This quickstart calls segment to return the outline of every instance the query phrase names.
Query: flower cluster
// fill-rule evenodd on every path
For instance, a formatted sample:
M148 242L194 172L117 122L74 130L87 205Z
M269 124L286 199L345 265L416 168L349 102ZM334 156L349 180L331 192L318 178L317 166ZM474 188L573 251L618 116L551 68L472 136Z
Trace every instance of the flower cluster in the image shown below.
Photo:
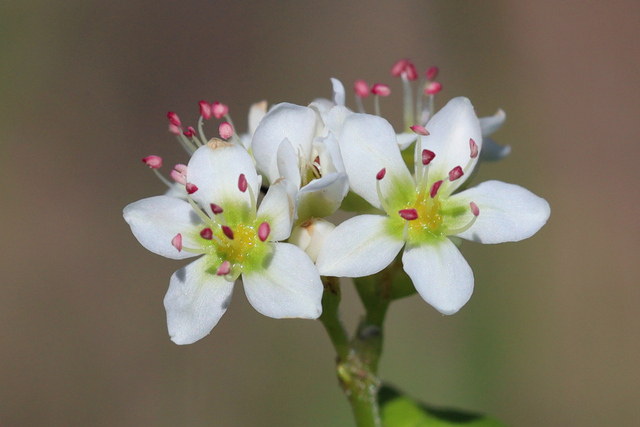
M470 298L474 284L473 272L458 249L459 238L481 243L515 242L532 236L544 225L551 211L546 201L521 187L493 180L471 187L467 186L481 160L498 160L509 154L510 146L499 146L487 137L501 127L506 115L500 110L492 117L478 118L468 98L453 98L439 112L434 112L434 97L443 87L436 80L438 69L431 66L422 78L411 61L403 59L392 66L392 75L402 80L404 103L404 128L398 133L380 114L380 100L391 93L388 85L355 81L356 112L346 107L344 85L333 78L333 99L317 99L307 106L284 103L267 108L265 101L250 107L248 134L237 135L225 104L201 101L198 128L184 127L175 112L168 113L169 129L191 157L187 164L175 165L169 181L158 172L163 160L155 155L142 159L169 187L167 194L137 201L124 208L124 217L138 241L150 251L172 259L200 257L173 274L165 300L170 337L178 344L193 343L209 333L229 306L234 282L241 277L248 300L257 311L272 318L293 317L315 319L322 315L323 276L362 277L376 274L394 263L403 247L402 267L423 299L443 314L455 314ZM342 207L355 215L336 227L325 218ZM222 120L218 127L219 138L206 139L203 130L204 120ZM366 114L363 99L372 94L375 114Z

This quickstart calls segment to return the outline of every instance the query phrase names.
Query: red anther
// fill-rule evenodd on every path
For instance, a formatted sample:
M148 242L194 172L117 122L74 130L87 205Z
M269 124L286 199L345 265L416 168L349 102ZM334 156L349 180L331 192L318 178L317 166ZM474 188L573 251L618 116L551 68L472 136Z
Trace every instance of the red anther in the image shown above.
M400 59L392 66L391 73L394 77L400 77L402 72L405 71L407 64L409 61L406 59Z
M461 167L462 166L456 166L456 167L452 169L449 173L449 181L454 181L458 179L464 175L463 171Z
M180 127L175 125L172 123L170 123L168 128L169 132L175 135L180 135L181 131L181 129Z
M203 100L199 101L200 114L203 118L207 120L211 118L212 116L212 106L207 101Z
M376 175L376 179L379 181L383 179L386 174L386 168L382 168Z
M238 181L238 187L240 191L244 193L247 189L248 185L246 178L244 174L240 174Z
M220 206L213 203L211 203L210 206L212 212L216 215L223 213L223 208Z
M152 169L157 169L161 167L162 165L162 158L153 154L142 159L143 162Z
M416 69L414 65L411 61L407 61L407 64L405 68L404 72L408 80L412 81L417 80L418 76L417 70Z
M178 116L175 112L171 112L171 111L167 113L167 117L169 120L170 124L175 125L173 126L181 127L181 122Z
M472 210L473 215L477 217L480 214L479 209L476 203L472 201L471 203L470 201L471 212Z
M213 236L213 233L211 229L209 228L205 228L200 232L200 236L204 239L208 240L212 240Z
M354 82L354 86L353 86L355 94L360 98L366 98L369 94L369 87L367 83L363 80L359 79Z
M189 195L195 193L198 189L198 187L194 184L190 183L186 183L185 187L187 192Z
M479 152L476 142L472 139L469 140L470 148L470 156L471 158L475 158L477 157Z
M439 83L434 81L434 82L429 83L425 88L424 93L427 95L434 95L438 93L442 90L442 85Z
M439 71L438 67L434 66L432 66L425 72L425 76L429 81L433 81L437 76Z
M231 240L235 239L234 238L234 234L232 230L229 226L223 225L221 227L224 235Z
M398 212L400 216L404 219L409 221L414 220L418 218L418 214L416 209L403 209Z
M224 276L229 274L231 270L231 263L228 261L224 261L218 269L216 274L219 276Z
M391 91L388 85L377 83L372 86L371 91L374 95L384 96L385 97L389 95Z
M427 165L435 158L436 154L433 152L429 150L425 149L423 149L422 154L422 164L426 166Z
M414 125L409 128L418 135L427 136L431 134L423 127L424 126L419 125Z
M217 101L212 104L212 112L214 116L218 119L219 119L227 115L228 111L228 106L227 106Z
M431 198L435 198L436 195L443 182L442 180L439 180L432 185L430 192L430 196Z
M270 233L270 227L268 223L267 222L263 222L259 227L258 232L258 236L262 242L266 241Z
M188 126L186 131L183 132L183 134L187 137L191 138L195 136L196 134L196 132L194 128L190 126Z
M233 134L234 133L233 128L230 123L226 122L223 122L219 127L219 132L221 137L226 140L226 139L230 138Z
M182 237L180 233L178 233L171 241L172 246L173 246L180 252L182 249Z

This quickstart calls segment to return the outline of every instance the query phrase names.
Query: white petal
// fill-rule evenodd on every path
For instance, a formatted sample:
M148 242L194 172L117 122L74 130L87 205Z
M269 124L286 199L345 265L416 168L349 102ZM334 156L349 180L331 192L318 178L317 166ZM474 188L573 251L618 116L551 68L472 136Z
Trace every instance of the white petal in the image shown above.
M273 252L264 270L243 274L243 281L246 295L252 306L263 315L274 318L288 318L292 317L314 319L318 318L322 312L322 303L323 285L316 268L308 256L297 246L287 243L272 243Z
M245 203L248 207L251 203L249 191L241 192L238 187L238 180L241 174L245 175L247 182L256 196L260 190L260 178L257 174L251 157L242 146L235 144L230 144L220 141L217 145L210 143L197 149L188 164L187 181L196 185L199 189L190 196L204 209L211 215L210 204L214 203L227 210L227 204Z
M315 111L310 108L287 103L281 103L272 108L261 121L255 132L252 144L253 153L259 170L266 175L270 183L275 182L279 177L276 156L278 148L283 140L287 137L297 154L300 149L303 156L308 157L312 142L317 133L318 117Z
M473 273L467 262L454 244L448 238L443 238L435 243L410 247L406 247L402 258L404 270L412 280L416 289L423 299L443 314L449 315L457 312L470 298L473 291L474 281Z
M206 255L172 274L169 288L164 300L164 304L167 314L168 330L172 340L177 344L191 344L209 334L226 310L231 300L233 288L233 284L212 272L206 270L213 267L207 263L212 262Z
M405 243L402 239L389 234L387 226L388 217L379 215L359 215L344 222L336 227L334 231L328 235L320 252L316 264L321 275L327 276L350 277L362 277L377 273L389 265Z
M471 103L467 98L458 97L451 100L427 123L426 128L431 135L421 137L421 148L433 151L436 155L429 167L429 176L434 178L433 181L445 178L448 173L457 166L464 168L471 161L472 165L463 177L453 182L452 191L463 183L471 173L478 158L470 159L469 139L474 139L481 151L482 147L482 135L479 122ZM416 158L420 159L419 154Z
M347 117L355 113L343 106L334 106L326 113L321 116L323 120L326 128L330 131L335 135L340 135L342 131L342 128Z
M506 114L501 108L492 116L485 117L478 119L481 127L482 136L486 137L492 134L498 130L502 126L506 119Z
M397 144L395 132L389 123L380 117L364 114L355 113L346 117L341 133L338 138L343 159L350 183L351 189L376 208L381 207L377 191L376 176L381 169L385 168L387 174L381 182L382 195L386 195L400 183L401 186L413 186L413 180L410 173L405 164Z
M130 226L133 234L142 245L151 252L173 259L184 259L198 255L184 251L179 252L171 243L172 239L178 234L182 234L183 245L192 248L201 247L195 239L197 228L203 223L187 202L177 198L168 196L156 196L138 201L130 204L124 208L123 215L125 220Z
M313 146L314 150L316 151L320 160L322 174L325 174L329 172L345 172L344 164L338 142L336 138L332 132L329 132L326 137L318 137L314 139Z
M295 185L300 189L301 181L300 170L298 166L298 157L293 146L286 137L280 144L277 151L278 178L285 178Z
M511 152L511 145L500 145L496 143L493 139L484 137L483 142L482 150L480 153L480 157L481 161L495 161L500 160L508 156Z
M333 100L336 105L341 106L345 106L345 89L343 85L340 80L331 77L331 81L333 89Z
M318 179L314 180L300 190L297 203L298 218L305 219L312 217L325 217L337 211L341 204L349 189L349 183L347 175L343 173L332 172L325 175Z
M471 201L476 203L480 212L473 226L464 232L457 235L462 238L482 243L498 243L518 241L531 237L545 224L550 214L549 204L544 200L523 187L498 181L488 181L450 197L450 202L468 206Z
M288 238L290 234L294 219L295 213L294 199L298 189L286 179L281 179L270 186L268 191L261 203L257 214L258 222L267 221L270 227L271 240L276 241L284 240Z
M397 140L400 150L404 150L409 147L412 143L416 141L419 135L413 132L403 132L405 133L397 134Z
M263 100L263 101L256 103L252 104L249 111L248 118L248 132L251 137L253 136L260 122L267 112L267 101Z

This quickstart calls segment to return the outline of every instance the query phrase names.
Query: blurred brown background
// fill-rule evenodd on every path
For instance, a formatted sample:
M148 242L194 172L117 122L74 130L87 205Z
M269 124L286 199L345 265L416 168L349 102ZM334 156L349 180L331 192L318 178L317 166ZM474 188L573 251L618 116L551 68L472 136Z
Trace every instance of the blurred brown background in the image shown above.
M232 306L210 336L191 346L178 347L168 339L162 302L171 273L182 264L150 254L136 242L120 214L126 204L164 190L139 159L149 154L162 154L168 166L187 158L166 130L166 111L177 110L184 122L195 123L199 99L227 102L238 128L244 129L248 104L257 101L307 103L317 96L331 96L329 77L341 78L349 88L355 78L392 84L393 95L382 103L383 113L400 125L400 87L388 72L398 58L411 57L420 69L439 64L444 88L439 105L455 95L469 96L480 115L491 115L499 106L507 112L507 122L494 139L513 146L513 154L503 163L484 166L479 177L517 183L548 199L552 207L552 218L537 236L525 242L493 246L466 244L462 249L476 273L476 293L459 314L444 318L416 296L396 303L390 312L381 376L417 397L438 404L488 412L514 426L631 426L640 423L639 206L640 3L636 1L425 2L265 1L8 1L0 4L0 230L2 234L0 306L0 426L258 426L349 426L352 416L334 377L332 351L320 323L300 320L276 321L255 313L238 285ZM345 320L353 326L360 310L353 293L346 288Z

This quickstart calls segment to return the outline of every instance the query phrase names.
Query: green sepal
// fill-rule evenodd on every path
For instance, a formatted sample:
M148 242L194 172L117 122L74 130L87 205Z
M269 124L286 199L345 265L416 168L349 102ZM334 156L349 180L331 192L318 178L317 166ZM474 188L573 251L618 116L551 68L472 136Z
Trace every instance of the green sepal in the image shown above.
M479 414L452 409L436 408L417 401L384 384L380 390L378 396L382 420L385 427L507 427L502 423Z

